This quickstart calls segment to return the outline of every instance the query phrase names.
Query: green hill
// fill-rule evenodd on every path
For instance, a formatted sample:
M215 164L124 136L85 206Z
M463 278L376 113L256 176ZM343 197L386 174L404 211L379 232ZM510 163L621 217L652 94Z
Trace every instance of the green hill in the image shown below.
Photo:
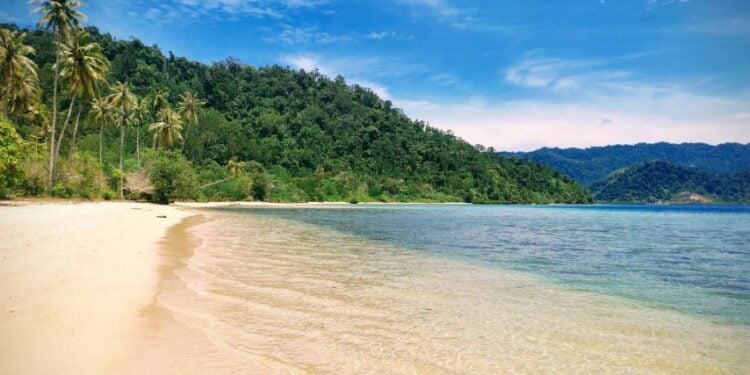
M634 166L618 170L602 181L592 185L591 189L596 200L615 202L692 202L703 203L713 201L724 202L728 201L739 202L750 202L750 170L738 174L730 175L711 173L693 168L680 166L664 161L659 160L638 164Z
M576 148L543 148L532 152L500 153L504 156L530 160L555 168L564 174L587 186L604 179L615 170L651 160L664 160L677 165L697 168L707 172L725 174L734 174L750 168L750 144L727 143L714 146L701 143L690 143L674 144L661 142L653 144L617 145L582 149Z
M88 27L91 40L99 44L110 65L107 81L112 84L118 81L127 83L138 97L148 97L163 89L169 103L177 103L182 92L193 92L207 102L183 147L177 147L190 162L197 177L196 185L204 185L194 197L201 199L224 200L261 199L275 201L456 201L491 203L587 203L592 197L581 185L550 168L530 161L515 160L480 151L450 133L409 118L389 101L380 98L368 88L347 84L343 77L328 78L315 71L292 70L278 66L254 67L231 58L211 65L195 62L169 53L165 56L157 46L147 46L136 39L119 40ZM46 31L32 30L26 40L36 51L33 57L39 68L42 102L51 108L54 54L53 36ZM125 136L125 173L139 169L142 163L135 158L136 138L150 146L151 135L146 124L127 129ZM104 130L104 152L103 169L113 187L119 153L119 129L109 127ZM77 147L78 152L97 155L99 130L89 120L85 106ZM243 177L231 179L225 167L231 160L245 161L248 166ZM38 131L35 124L15 118L15 124L22 136L29 139ZM68 95L59 95L59 109L68 108ZM61 155L68 155L65 141ZM211 183L226 178L227 182Z

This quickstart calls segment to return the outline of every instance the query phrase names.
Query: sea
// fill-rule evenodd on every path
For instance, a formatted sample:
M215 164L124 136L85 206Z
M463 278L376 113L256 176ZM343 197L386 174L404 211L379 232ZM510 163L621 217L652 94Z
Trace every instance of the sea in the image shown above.
M136 373L170 357L181 373L308 373L375 374L618 373L627 374L750 373L750 205L562 205L540 206L392 204L329 204L325 205L227 207L201 210L202 218L181 229L186 238L175 232L173 240L181 246L179 252L167 241L160 291L155 298L142 352L131 365Z

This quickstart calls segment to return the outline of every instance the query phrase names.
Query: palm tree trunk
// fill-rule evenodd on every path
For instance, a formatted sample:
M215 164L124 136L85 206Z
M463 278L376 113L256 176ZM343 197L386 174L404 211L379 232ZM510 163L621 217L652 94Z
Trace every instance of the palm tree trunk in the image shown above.
M119 191L120 199L124 199L123 190L123 176L124 174L123 161L124 144L125 126L124 120L120 127L121 131L120 144L120 155L119 164L120 174Z
M59 51L56 51L56 58L54 68L53 98L53 108L50 139L50 156L49 160L48 183L48 195L51 196L53 176L53 173L55 166L54 152L55 148L55 134L57 115L57 102L58 80ZM58 42L60 42L60 38L58 34Z
M230 175L229 177L213 182L201 186L197 189L201 190L207 187L221 183L233 178L237 176L234 175Z
M66 118L66 119L60 132L58 138L57 143L55 148L54 157L55 165L59 156L60 146L61 146L63 137L71 116L75 100L75 94L71 100Z
M102 155L103 145L102 147L103 141L103 131L104 123L100 124L99 141L99 163L102 164L103 162Z
M140 165L139 148L139 140L140 128L140 124L139 122L137 127L136 144L136 148L137 160L137 164Z
M82 100L79 104L79 105L76 118L72 136L71 140L71 144L69 152L69 159L72 160L75 152L76 144L77 131L80 117L83 105L83 101Z
M184 137L183 138L182 146L181 148L181 152L184 152L184 150L188 137L190 131L191 123L192 122L188 122L186 132Z

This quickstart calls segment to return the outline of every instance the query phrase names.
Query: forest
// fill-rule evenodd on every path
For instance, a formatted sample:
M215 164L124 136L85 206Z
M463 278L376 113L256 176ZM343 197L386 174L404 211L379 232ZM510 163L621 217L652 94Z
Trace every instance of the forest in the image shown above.
M574 180L535 162L502 157L421 121L410 119L389 101L380 98L368 88L348 84L342 76L331 78L314 71L295 70L278 66L254 67L232 58L208 65L160 51L159 46L148 46L136 39L118 40L92 26L84 27L78 0L40 2L38 27L32 29L0 24L0 106L0 198L31 196L94 199L133 199L165 203L177 200L304 202L309 201L386 202L557 203L591 203L590 193Z
M660 160L666 161L676 165L701 169L709 173L734 174L750 169L750 144L728 143L713 145L702 143L684 143L678 144L661 142L652 144L642 143L631 145L614 145L582 149L578 148L542 148L531 152L499 153L503 156L531 160L551 167L587 186L603 180L616 170L649 161Z
M637 164L631 167L618 170L606 179L591 186L595 199L601 201L631 203L636 202L680 202L686 194L697 193L714 202L750 202L750 170L734 174L724 174L708 172L695 168L679 166L663 160L657 160Z

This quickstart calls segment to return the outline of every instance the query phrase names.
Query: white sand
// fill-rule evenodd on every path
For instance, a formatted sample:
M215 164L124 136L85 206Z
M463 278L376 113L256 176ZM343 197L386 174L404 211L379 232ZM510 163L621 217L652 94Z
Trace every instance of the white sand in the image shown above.
M152 302L158 278L159 242L168 228L193 214L173 207L133 203L62 203L6 205L0 207L0 374L102 374L115 372L129 350L137 331L139 311ZM168 218L156 218L164 214Z

